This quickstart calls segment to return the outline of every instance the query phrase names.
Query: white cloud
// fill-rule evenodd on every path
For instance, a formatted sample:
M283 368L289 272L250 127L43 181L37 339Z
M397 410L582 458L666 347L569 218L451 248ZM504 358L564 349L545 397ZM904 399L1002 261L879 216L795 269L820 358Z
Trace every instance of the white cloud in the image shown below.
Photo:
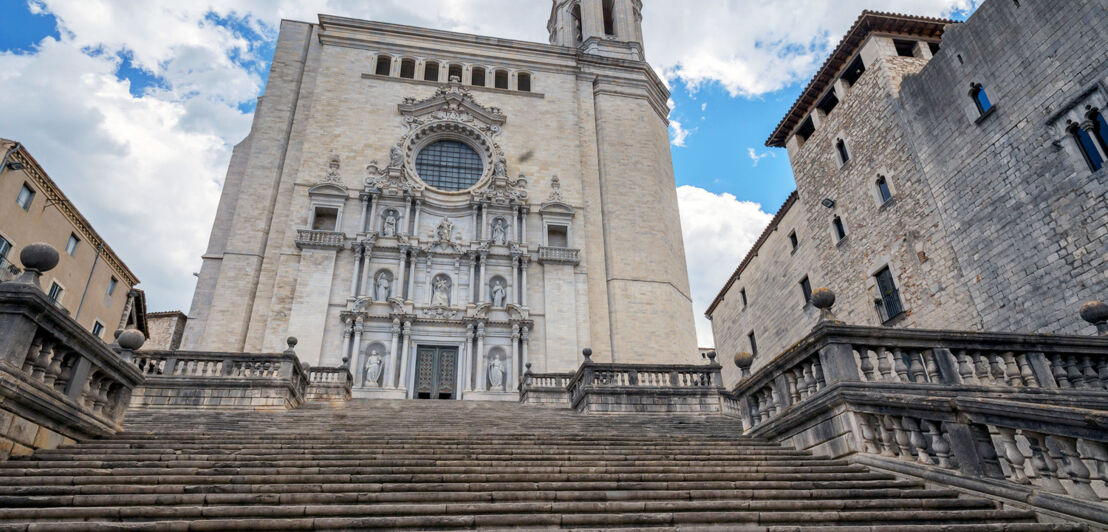
M670 131L671 145L679 147L684 147L686 144L686 140L689 135L697 129L695 128L689 130L685 129L680 121L671 119L670 122Z
M706 111L707 106L708 106L707 102L705 102L701 104L701 112Z
M688 271L689 274L698 339L701 346L714 346L710 322L702 315L720 289L772 218L773 214L764 212L758 203L739 200L730 193L716 194L701 188L685 185L677 188Z
M759 161L767 157L775 158L775 153L768 151L760 153L757 153L755 149L751 147L747 147L748 154L751 160L753 161L752 166L757 167Z
M251 118L238 107L255 99L262 90L260 72L269 58L259 52L259 43L222 23L228 19L272 39L282 18L315 22L317 12L510 38L545 42L550 2L505 0L200 0L193 2L110 0L28 0L33 11L53 13L61 22L61 39L46 38L35 52L20 55L0 53L0 112L5 118L0 135L23 141L142 280L152 309L188 308L196 270L206 242L232 145L247 133ZM784 0L776 3L747 0L699 0L695 2L649 2L643 13L647 57L667 81L680 78L695 88L715 80L734 95L756 96L807 78L863 7L936 16L954 7L967 7L973 0ZM117 76L121 55L160 82L136 98ZM672 143L680 147L696 129L671 121ZM687 238L693 257L707 243ZM738 256L716 262L721 269L733 268ZM747 205L732 198L724 205ZM694 223L704 211L693 211Z

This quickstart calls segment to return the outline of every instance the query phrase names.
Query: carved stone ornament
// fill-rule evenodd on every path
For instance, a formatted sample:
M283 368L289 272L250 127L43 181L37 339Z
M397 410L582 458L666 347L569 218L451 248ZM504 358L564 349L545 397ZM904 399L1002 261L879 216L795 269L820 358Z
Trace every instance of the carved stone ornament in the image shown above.
M383 368L383 357L374 349L367 358L365 362L365 366L363 374L363 385L376 387Z
M491 389L500 388L502 391L504 388L504 366L500 356L493 356L489 363L488 372L488 376Z
M366 191L376 191L383 195L396 197L403 196L420 197L425 187L408 176L403 167L403 151L400 145L395 145L390 148L390 164L384 169L380 168L376 160L372 160L367 167L367 177L365 183Z
M373 302L372 298L366 297L358 297L353 303L351 307L351 311L356 312L364 312Z
M526 177L521 173L515 180L496 170L488 184L488 186L472 191L473 198L478 201L485 201L494 205L503 206L508 206L526 203L528 197Z
M560 181L557 176L553 176L550 184L551 188L551 192L547 200L549 202L564 202L565 200L563 195L560 190Z
M333 184L345 187L339 173L340 165L340 160L338 156L333 156L328 165L328 170L325 176L324 176L317 182L320 184Z

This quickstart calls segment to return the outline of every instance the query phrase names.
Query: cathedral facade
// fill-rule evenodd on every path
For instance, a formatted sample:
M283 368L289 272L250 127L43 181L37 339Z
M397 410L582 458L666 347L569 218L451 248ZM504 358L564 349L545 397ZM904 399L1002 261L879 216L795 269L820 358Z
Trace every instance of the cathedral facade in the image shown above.
M284 350L287 336L297 337L296 353L309 364L336 365L346 358L354 375L356 397L512 399L527 364L536 372L570 372L579 365L581 348L591 347L598 361L679 363L696 360L695 335L666 123L668 91L643 58L640 0L555 0L548 24L550 44L530 43L321 15L318 24L283 21L265 93L259 102L250 134L235 148L184 335L183 350L274 352Z

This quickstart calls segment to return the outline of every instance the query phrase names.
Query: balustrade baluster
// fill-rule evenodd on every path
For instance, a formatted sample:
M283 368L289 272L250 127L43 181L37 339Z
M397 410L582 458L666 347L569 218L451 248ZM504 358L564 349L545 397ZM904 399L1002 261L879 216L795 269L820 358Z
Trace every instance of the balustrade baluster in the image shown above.
M1061 470L1072 483L1071 495L1087 500L1100 501L1099 497L1091 487L1090 472L1082 460L1076 448L1076 441L1072 438L1057 436L1050 436L1058 445L1058 449L1062 456L1061 462L1063 466Z
M809 366L803 363L802 363L800 368L802 377L800 380L800 396L802 401L810 395L810 387L811 375Z
M1076 356L1071 355L1066 358L1066 367L1067 375L1074 388L1085 388L1086 386L1085 382L1077 361Z
M863 346L855 347L855 352L857 355L859 364L859 368L863 375L866 382L874 382L874 365L870 357L870 350Z
M992 382L992 378L987 359L986 354L979 352L974 352L972 356L974 361L974 370L976 378L979 384L984 385L990 385Z
M51 363L54 356L54 352L57 346L55 342L51 341L47 341L43 343L41 348L33 363L32 368L31 378L37 380L43 380L47 369Z
M826 387L826 381L824 377L822 368L819 356L813 357L812 367L814 388L813 393Z
M1001 355L1003 359L1005 367L1005 376L1009 385L1012 386L1023 386L1024 384L1019 367L1016 362L1012 352L1006 352Z
M943 468L952 468L951 455L951 446L946 436L943 432L940 422L924 419L923 422L926 428L928 436L930 440L930 448L935 455L939 466Z
M926 383L926 372L922 360L922 353L918 350L911 350L907 352L909 360L909 374L912 382L917 383Z
M979 383L974 372L970 355L964 350L959 350L957 354L958 366L958 371L963 385L975 385Z
M881 381L886 382L894 382L892 365L889 359L890 353L885 348L881 347L876 350L878 358L878 371L881 376Z
M1029 362L1026 353L1021 353L1015 357L1019 367L1021 379L1026 386L1039 388L1041 386L1034 373L1034 371Z
M924 359L924 364L928 380L931 383L941 383L941 375L936 361L934 352L930 350L926 350L921 353Z
M894 434L896 445L898 449L898 455L903 459L908 460L912 458L910 439L902 424L897 422L892 416L886 416L889 425Z
M908 365L906 363L904 353L901 349L895 349L892 351L894 359L894 370L897 375L899 382L903 382L905 383L912 382L909 375Z
M799 390L797 388L797 379L795 373L792 371L786 371L784 374L788 387L789 396L790 396L792 404L797 404L800 400Z
M1084 380L1086 387L1096 389L1101 388L1098 375L1093 366L1093 361L1091 356L1086 355L1082 357L1081 363Z
M1025 464L1026 458L1018 448L1015 438L1015 430L1007 427L996 427L998 435L998 440L996 449L998 457L1003 464L1007 466L1009 470L1008 477L1010 481L1020 484L1029 484L1030 482L1026 475L1025 468Z
M1051 356L1051 371L1059 388L1066 389L1071 388L1072 385L1068 378L1068 373L1065 368L1063 357L1057 353Z
M47 367L44 375L43 382L49 386L53 387L55 382L60 374L65 353L64 351L59 351L58 345L56 346L50 363Z
M1050 455L1046 444L1045 435L1039 432L1024 430L1020 430L1027 440L1031 451L1031 464L1035 474L1039 481L1042 488L1051 492L1065 494L1065 489L1059 481L1057 477L1058 466Z
M1003 365L1003 361L1000 355L996 353L988 353L988 359L991 376L991 385L1004 385L1006 377L1005 371Z
M1087 459L1094 461L1094 468L1093 473L1095 478L1098 478L1103 484L1108 485L1108 451L1104 443L1087 439L1082 440L1087 451L1084 456Z
M1108 357L1101 357L1099 364L1099 379L1101 388L1108 389Z
M896 448L892 433L886 425L886 420L887 416L874 415L877 431L880 437L881 449L881 455L894 458L897 454L894 449Z
M33 370L34 363L37 359L41 350L42 350L45 339L40 336L33 340L21 367L22 372L30 374Z
M926 442L920 429L919 424L914 418L907 416L901 417L901 424L903 428L908 434L909 441L916 454L917 462L923 464L930 465L934 463L929 455Z
M874 454L879 452L877 444L875 441L876 435L869 415L860 413L855 415L855 418L860 430L863 443L863 452Z

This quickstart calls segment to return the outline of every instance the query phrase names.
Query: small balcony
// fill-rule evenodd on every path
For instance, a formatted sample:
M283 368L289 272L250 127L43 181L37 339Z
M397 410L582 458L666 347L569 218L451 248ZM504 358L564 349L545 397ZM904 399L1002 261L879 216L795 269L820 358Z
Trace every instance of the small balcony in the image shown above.
M580 249L570 248L539 246L539 261L543 263L556 263L577 265L580 261L579 257L580 253Z
M295 243L298 248L331 249L342 249L344 242L344 235L342 232L319 230L301 229L297 231L297 235Z

